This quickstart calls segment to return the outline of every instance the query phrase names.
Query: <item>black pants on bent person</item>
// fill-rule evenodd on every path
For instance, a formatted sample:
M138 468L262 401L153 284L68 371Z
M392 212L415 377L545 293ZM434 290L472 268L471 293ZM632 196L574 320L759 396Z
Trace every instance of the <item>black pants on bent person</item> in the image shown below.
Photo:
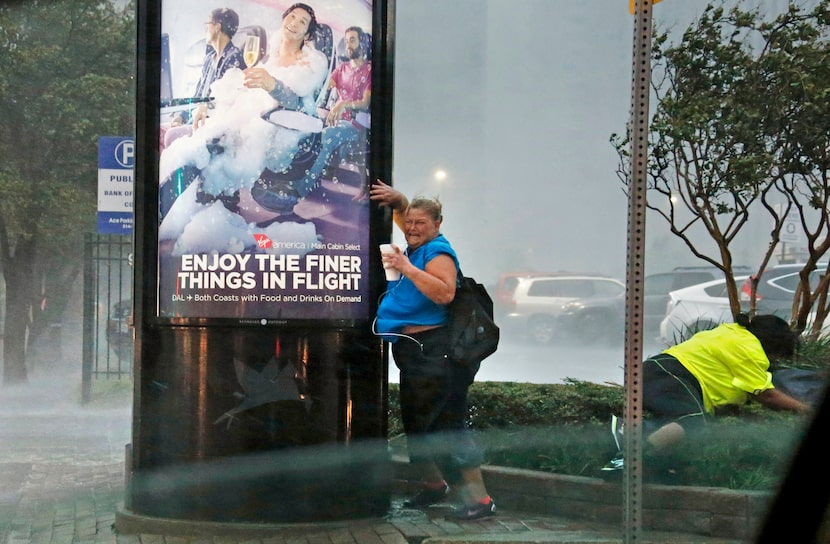
M449 344L447 327L441 327L410 335L412 339L401 337L393 345L392 350L396 365L400 370L400 400L402 421L406 435L410 461L414 463L434 461L449 483L457 483L460 479L460 469L479 467L483 461L483 453L475 441L467 425L468 405L469 370L465 367L452 362L446 349Z
M698 432L705 424L704 404L701 386L695 377L672 355L662 353L644 360L643 369L643 407L650 414L651 418L644 427L647 432L651 432L671 421L678 423L688 432Z

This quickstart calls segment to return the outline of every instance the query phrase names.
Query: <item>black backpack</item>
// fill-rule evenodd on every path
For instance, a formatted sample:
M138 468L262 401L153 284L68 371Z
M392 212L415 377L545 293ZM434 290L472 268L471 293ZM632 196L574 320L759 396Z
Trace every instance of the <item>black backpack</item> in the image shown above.
M450 333L450 356L455 363L469 367L471 383L482 361L497 350L500 334L499 328L494 321L493 302L485 287L474 279L459 273L459 280L454 298L448 307L448 325Z

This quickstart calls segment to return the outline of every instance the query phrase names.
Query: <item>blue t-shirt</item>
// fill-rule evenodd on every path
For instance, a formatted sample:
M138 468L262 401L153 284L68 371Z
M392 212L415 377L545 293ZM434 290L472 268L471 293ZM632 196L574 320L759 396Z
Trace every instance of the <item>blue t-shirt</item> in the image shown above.
M437 304L428 298L406 277L401 276L399 280L389 282L387 291L381 300L377 313L376 330L378 334L391 333L399 333L404 327L412 325L443 325L447 319L447 309L446 305ZM440 233L436 238L412 251L407 248L406 252L412 264L421 270L425 270L427 263L439 255L449 255L453 260L458 271L459 265L455 252L445 237ZM394 342L397 337L391 336L385 339Z

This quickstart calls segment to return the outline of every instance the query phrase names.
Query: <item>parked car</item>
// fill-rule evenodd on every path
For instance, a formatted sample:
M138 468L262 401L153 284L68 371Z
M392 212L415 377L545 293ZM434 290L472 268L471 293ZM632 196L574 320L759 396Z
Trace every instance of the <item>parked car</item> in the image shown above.
M625 285L616 279L590 275L551 275L518 278L510 300L504 309L505 313L500 325L507 331L515 331L526 335L536 343L545 344L557 339L587 340L592 342L622 339L624 330Z
M512 297L515 289L521 279L533 277L547 277L559 275L565 275L561 273L530 271L518 271L516 272L508 272L500 274L499 278L497 283L492 291L492 296L494 304L494 312L497 322L507 314L510 310Z
M796 290L800 281L799 272L804 268L803 264L780 264L763 271L756 292L756 313L772 313L785 319L789 319ZM827 269L827 262L817 264L817 269L812 271L810 277L810 287L813 291L818 284L819 278ZM748 305L751 297L751 286L754 276L750 276L744 283L740 291L741 301Z
M666 315L660 325L660 339L666 344L675 344L687 339L697 331L711 329L721 323L734 321L728 297L725 278L694 285L670 292ZM739 284L750 276L742 275L735 278Z
M651 338L659 334L661 321L666 317L670 292L694 285L723 278L723 272L714 266L685 266L677 267L670 271L646 275L644 279L644 299L643 303L644 315L644 335ZM733 267L733 274L749 274L753 271L747 266Z

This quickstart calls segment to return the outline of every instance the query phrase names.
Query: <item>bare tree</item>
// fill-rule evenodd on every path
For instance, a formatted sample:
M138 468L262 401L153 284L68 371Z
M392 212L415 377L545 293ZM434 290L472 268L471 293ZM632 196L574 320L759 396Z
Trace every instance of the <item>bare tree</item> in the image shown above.
M830 87L826 46L827 2L822 0L812 12L794 6L768 22L759 10L727 9L721 4L707 6L700 18L690 25L677 45L670 45L668 32L656 33L653 51L653 88L657 101L650 128L650 147L647 207L665 220L673 234L680 238L694 255L723 271L733 316L743 310L733 271L732 243L745 227L771 222L770 241L760 261L755 285L777 250L784 221L791 208L798 210L815 260L804 267L807 275L827 249L826 186L818 182L826 173L827 128ZM618 175L626 186L629 180L627 137L611 136L621 160ZM792 315L797 326L821 294L807 287ZM820 215L818 226L808 227L809 208ZM712 244L700 243L698 234L703 230ZM799 65L801 78L791 77Z

